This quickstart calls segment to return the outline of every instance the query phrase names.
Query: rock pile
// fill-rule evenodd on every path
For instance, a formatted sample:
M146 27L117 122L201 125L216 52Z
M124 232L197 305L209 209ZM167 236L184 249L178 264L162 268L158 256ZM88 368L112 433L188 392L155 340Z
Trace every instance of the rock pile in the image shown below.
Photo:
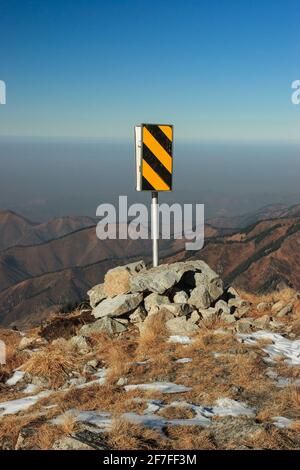
M223 283L219 276L204 261L196 260L162 265L155 268L147 269L143 261L136 262L109 270L106 275L103 284L99 284L88 291L92 313L97 321L81 327L80 334L87 337L94 332L105 331L111 334L125 332L130 324L134 324L141 330L146 327L150 317L154 315L160 315L164 320L167 328L171 334L184 334L196 332L207 321L213 322L218 320L227 325L233 325L238 332L245 332L252 326L252 319L246 317L251 307L250 303L240 298L239 294L232 288L224 289Z

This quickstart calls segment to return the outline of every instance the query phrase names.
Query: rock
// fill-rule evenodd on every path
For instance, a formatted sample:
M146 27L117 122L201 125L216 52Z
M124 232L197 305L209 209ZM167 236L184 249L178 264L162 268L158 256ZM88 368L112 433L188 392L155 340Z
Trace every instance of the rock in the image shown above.
M245 306L247 305L240 307L235 310L234 312L234 316L239 319L247 315L249 312L251 308L250 306Z
M117 321L122 324L124 325L128 325L129 324L129 320L125 318L121 318L119 316Z
M227 324L232 324L236 322L236 318L234 317L235 316L224 312L223 312L220 317L220 320Z
M149 295L144 299L144 304L145 308L148 313L152 310L157 307L163 304L169 304L170 302L168 297L155 293L153 293Z
M55 450L94 450L93 447L74 438L69 436L65 436L58 440L54 443L52 448Z
M162 305L158 307L159 311L164 310L170 312L172 315L177 317L180 316L188 315L189 314L194 310L193 307L185 303L181 304L177 303L176 304L170 303L166 304L162 304ZM149 313L149 314L153 314L153 310L152 309Z
M184 291L179 291L174 295L173 300L174 303L178 303L182 304L183 303L187 303L187 302L189 298L188 294Z
M279 301L274 304L273 305L271 309L272 311L272 313L277 313L281 310L286 306L286 303L283 301L281 300Z
M261 302L256 305L257 312L258 311L263 311L271 308L271 303L267 302Z
M196 287L203 285L206 286L212 301L216 301L224 292L223 283L217 274L206 265L208 267L201 273L196 273L194 277L195 279Z
M208 290L206 286L202 284L203 285L199 285L192 290L191 293L188 303L189 304L199 309L205 309L211 306L211 298Z
M214 308L215 308L218 314L222 314L223 313L229 315L231 311L231 310L227 303L223 300L218 300L220 301L217 301Z
M251 304L249 301L241 299L242 298L233 298L228 300L228 306L231 307L235 307L236 309L240 308L239 309L246 307L249 307L250 309Z
M230 287L227 289L227 293L231 299L232 298L239 299L240 297L239 293L232 287Z
M133 313L129 315L129 319L131 323L139 323L144 321L147 315L147 314L143 306L140 305Z
M80 335L86 337L90 337L92 334L100 332L105 332L111 335L123 332L127 330L126 326L125 326L120 322L109 317L105 317L100 319L93 323L83 326L80 330Z
M76 350L79 354L84 355L88 353L89 351L89 347L84 336L79 335L71 338L68 342L69 345Z
M104 280L104 292L108 297L112 297L116 295L128 293L130 290L130 284L129 280L132 275L146 270L145 265L143 260L137 262L131 263L124 266L119 266L115 268L109 270L106 274Z
M254 320L254 326L259 329L264 329L269 325L270 321L270 317L267 315L263 315L263 316Z
M141 273L134 275L130 278L130 286L131 292L141 292L148 291L163 294L178 283L186 273L200 273L204 274L207 283L210 287L212 292L212 298L217 288L218 291L223 290L223 285L218 275L202 260L197 260L195 261L179 262L171 264L162 265ZM194 279L194 288L196 284ZM183 280L184 283L188 278Z
M84 365L83 370L83 374L87 374L90 375L96 373L98 365L98 361L94 359L94 360L89 361Z
M20 350L23 350L34 346L36 342L37 338L32 337L28 337L24 336L20 342L18 346L19 351Z
M282 330L283 324L283 323L279 321L274 319L270 319L269 327L273 330Z
M143 298L142 294L135 293L133 294L120 294L113 298L108 298L104 300L93 310L92 315L96 318L111 317L115 317L123 315L127 313L131 312L138 307L138 305L142 302Z
M36 434L37 430L37 428L29 425L28 427L25 427L20 430L15 446L15 450L34 450L32 446L29 443L31 438Z
M128 379L125 377L120 377L117 382L116 385L121 386L123 386L127 384L128 383Z
M170 333L173 334L177 334L181 335L193 333L199 331L199 327L193 322L190 320L186 320L188 319L184 316L181 317L173 318L169 320L166 322L166 326Z
M196 310L194 310L191 315L190 320L193 323L197 323L200 319L201 318L199 314Z
M87 292L87 296L88 295L91 307L94 308L103 300L108 296L104 293L104 285L103 283L95 286Z
M199 312L200 313L203 320L206 321L212 321L216 320L218 316L216 311L215 308L211 307L207 309L200 309Z
M254 323L253 319L245 318L246 319L242 319L237 322L235 328L238 333L242 333L242 334L246 333L250 333L252 331L252 327Z
M291 304L289 304L287 305L280 310L276 315L277 318L281 318L286 316L291 313L293 309L293 305Z

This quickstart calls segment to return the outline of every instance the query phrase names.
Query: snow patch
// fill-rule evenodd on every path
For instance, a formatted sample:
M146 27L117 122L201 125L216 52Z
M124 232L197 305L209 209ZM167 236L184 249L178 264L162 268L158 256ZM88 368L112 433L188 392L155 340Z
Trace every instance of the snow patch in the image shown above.
M0 403L0 416L2 416L10 414L14 414L27 409L38 402L41 399L50 395L52 393L49 391L44 391L36 395L26 397L5 402Z
M169 337L168 342L184 344L192 344L192 339L187 336L178 335L174 335Z
M14 373L11 378L10 378L6 381L6 385L10 386L14 386L15 385L21 380L24 378L25 372L17 370L15 370Z
M187 392L193 389L190 388L192 387L187 387L183 385L179 385L171 382L152 382L154 383L138 384L126 385L125 388L126 391L137 390L147 391L148 390L153 390L158 391L162 393L180 393Z
M272 341L272 344L268 344L261 349L269 355L268 362L273 363L278 356L281 356L285 358L285 363L292 365L300 365L300 340L292 340L285 338L281 335L277 333L268 332L268 331L261 330L250 334L239 334L238 337L243 342L246 344L255 344L261 340L268 340Z
M293 422L294 421L290 419L285 417L279 416L275 416L277 417L272 418L274 422L274 425L279 428L285 428L291 426L291 425Z
M187 363L191 363L192 361L192 359L190 358L182 358L178 359L174 362L182 364Z

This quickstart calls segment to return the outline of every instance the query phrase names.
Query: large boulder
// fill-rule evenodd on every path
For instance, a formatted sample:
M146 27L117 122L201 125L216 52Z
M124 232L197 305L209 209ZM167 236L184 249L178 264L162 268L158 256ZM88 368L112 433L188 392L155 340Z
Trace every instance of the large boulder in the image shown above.
M110 335L117 333L121 333L127 330L126 326L118 321L108 317L105 317L93 323L85 325L80 329L80 335L83 337L90 337L95 333L104 332Z
M119 294L124 294L130 292L130 277L134 274L145 271L145 265L144 261L140 261L132 263L123 266L119 266L115 268L109 270L106 274L104 280L103 290L107 297L111 297L115 296Z
M212 299L215 300L223 293L223 283L217 274L202 260L194 260L196 261L179 262L171 264L162 265L134 275L130 279L130 288L131 292L142 292L146 291L155 292L159 294L163 294L171 288L180 282L185 274L189 273L191 275L185 277L187 283L192 283L192 287L195 287L201 283L205 282L206 284ZM197 280L195 274L201 274L202 276Z
M111 317L117 317L125 314L131 312L139 306L143 299L143 295L138 293L132 294L120 294L113 298L108 298L104 300L92 311L92 315L96 318Z

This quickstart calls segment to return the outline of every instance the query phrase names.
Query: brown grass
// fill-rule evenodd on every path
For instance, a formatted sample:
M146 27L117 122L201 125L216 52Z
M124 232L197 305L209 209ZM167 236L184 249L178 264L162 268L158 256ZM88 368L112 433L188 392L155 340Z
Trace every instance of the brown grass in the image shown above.
M32 356L22 367L23 370L34 375L48 380L52 388L57 389L65 383L68 378L71 371L74 370L73 357L69 354L63 353L59 350L56 350L52 348L37 353Z
M161 448L160 447L162 440L161 435L156 431L137 425L121 419L116 419L113 423L111 431L108 436L108 444L112 449L129 450L148 450Z

